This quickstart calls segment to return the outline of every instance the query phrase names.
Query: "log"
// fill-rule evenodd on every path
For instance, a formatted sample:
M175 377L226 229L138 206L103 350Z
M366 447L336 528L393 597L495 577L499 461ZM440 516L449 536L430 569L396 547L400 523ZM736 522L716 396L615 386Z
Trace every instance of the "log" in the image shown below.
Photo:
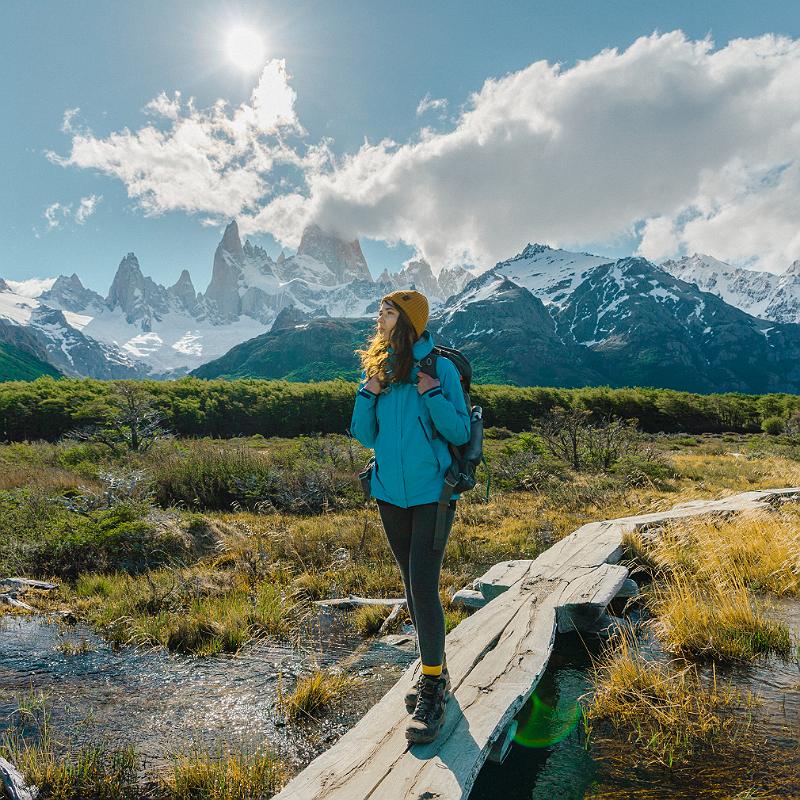
M58 584L51 583L43 581L26 579L14 577L10 577L8 578L0 578L0 583L9 584L13 586L34 588L48 590L58 588Z
M405 598L392 599L390 598L365 598L353 595L349 595L348 597L314 601L317 605L343 608L374 605L387 606L406 605Z
M385 633L389 628L391 624L403 610L404 604L400 603L396 603L390 613L383 622L379 631L379 635Z
M10 800L35 800L38 796L38 789L34 786L28 786L25 781L21 773L8 761L0 756L0 780Z
M8 605L14 608L18 608L24 610L33 612L35 609L26 603L16 598L15 593L4 593L0 595L0 603Z

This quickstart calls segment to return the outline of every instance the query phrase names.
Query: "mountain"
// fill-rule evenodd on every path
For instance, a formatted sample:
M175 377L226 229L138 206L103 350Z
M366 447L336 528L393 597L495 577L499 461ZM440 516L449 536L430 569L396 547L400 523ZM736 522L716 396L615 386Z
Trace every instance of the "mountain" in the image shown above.
M50 307L36 299L17 294L9 289L9 284L3 281L4 291L0 285L0 341L5 342L52 366L65 375L75 377L81 376L104 379L139 378L147 375L147 367L133 358L115 344L105 344L85 335L80 331L87 319L78 314Z
M640 257L613 259L529 244L516 256L500 263L471 281L432 313L428 325L438 343L458 347L472 360L476 382L511 382L521 385L644 385L700 392L733 391L753 392L800 391L800 324L768 322L748 314ZM353 374L357 368L353 341L363 342L372 327L366 323L353 337L352 319L314 320L292 311L268 336L244 343L218 361L195 372L202 377L233 376L288 377L313 372L313 364L324 364L323 375Z
M27 351L5 342L0 342L0 382L21 380L28 381L46 375L54 377L60 377L61 373L46 362L37 358Z
M314 381L338 378L357 381L359 374L358 363L354 350L364 346L370 332L374 329L374 321L370 319L338 319L312 316L293 307L282 310L269 332L234 347L224 356L194 370L192 374L201 378L280 378L299 381Z
M756 317L779 322L800 323L800 260L794 261L783 274L778 274L735 267L705 254L695 253L677 260L669 260L660 265L664 270L686 282L693 283L701 290L714 293L726 302Z
M228 352L238 344L267 332L284 308L292 307L307 314L340 317L372 316L381 296L397 288L406 288L414 282L424 283L433 307L448 294L460 290L472 274L460 268L444 271L442 287L426 262L417 261L386 280L373 281L358 241L346 242L312 224L304 230L297 253L288 257L282 252L275 261L263 249L247 240L242 244L237 223L233 220L226 228L214 254L211 279L205 293L197 293L189 271L184 269L175 284L166 288L144 274L133 251L121 259L106 297L84 287L76 274L42 282L46 287L37 298L27 298L44 314L46 309L63 314L68 327L112 353L109 359L128 363L133 374L157 378L177 377ZM72 369L57 357L54 366L97 378L99 370L95 364L84 374L80 365Z

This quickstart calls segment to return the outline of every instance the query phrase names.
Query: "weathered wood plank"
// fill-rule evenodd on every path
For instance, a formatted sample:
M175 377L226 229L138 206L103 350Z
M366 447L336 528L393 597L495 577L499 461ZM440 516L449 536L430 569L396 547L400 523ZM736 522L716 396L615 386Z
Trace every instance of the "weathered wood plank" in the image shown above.
M624 585L628 570L616 564L621 556L623 535L644 525L700 514L726 513L763 507L767 503L800 495L800 488L748 492L720 500L694 501L664 511L583 525L533 561L517 560L495 565L474 586L492 600L459 625L447 636L446 647L453 692L447 708L447 719L437 739L429 745L407 746L404 732L406 717L402 694L416 678L420 663L415 662L380 702L332 748L318 757L277 795L275 800L424 800L455 800L466 797L482 764L533 690L546 666L559 625L574 624L574 612L587 607L591 616L603 609ZM602 616L600 621L613 622L613 617Z
M588 571L584 576L571 581L556 602L557 612L558 632L567 632L573 630L586 630L599 620L628 577L628 569L618 564L602 564Z

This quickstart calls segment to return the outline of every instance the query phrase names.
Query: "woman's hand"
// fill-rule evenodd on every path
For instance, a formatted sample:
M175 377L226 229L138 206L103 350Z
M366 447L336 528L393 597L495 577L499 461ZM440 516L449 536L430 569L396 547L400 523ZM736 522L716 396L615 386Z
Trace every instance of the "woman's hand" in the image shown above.
M423 372L420 370L417 377L418 381L417 386L419 394L422 394L430 389L440 385L440 381Z
M379 395L383 388L381 383L375 375L364 385L366 389L374 394Z

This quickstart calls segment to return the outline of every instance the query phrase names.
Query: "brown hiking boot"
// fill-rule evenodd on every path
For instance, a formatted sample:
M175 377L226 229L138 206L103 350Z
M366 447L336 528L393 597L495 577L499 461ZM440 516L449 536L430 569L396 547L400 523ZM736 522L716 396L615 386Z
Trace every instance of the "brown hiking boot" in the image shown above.
M442 675L438 676L422 675L415 709L405 733L407 740L412 743L428 743L435 739L445 719L447 701L449 696L446 687L447 679Z
M421 672L416 681L406 693L404 698L406 709L409 714L413 713L416 707L417 699L423 677ZM446 678L446 690L449 696L451 688L451 684L445 657L443 664L442 676Z

